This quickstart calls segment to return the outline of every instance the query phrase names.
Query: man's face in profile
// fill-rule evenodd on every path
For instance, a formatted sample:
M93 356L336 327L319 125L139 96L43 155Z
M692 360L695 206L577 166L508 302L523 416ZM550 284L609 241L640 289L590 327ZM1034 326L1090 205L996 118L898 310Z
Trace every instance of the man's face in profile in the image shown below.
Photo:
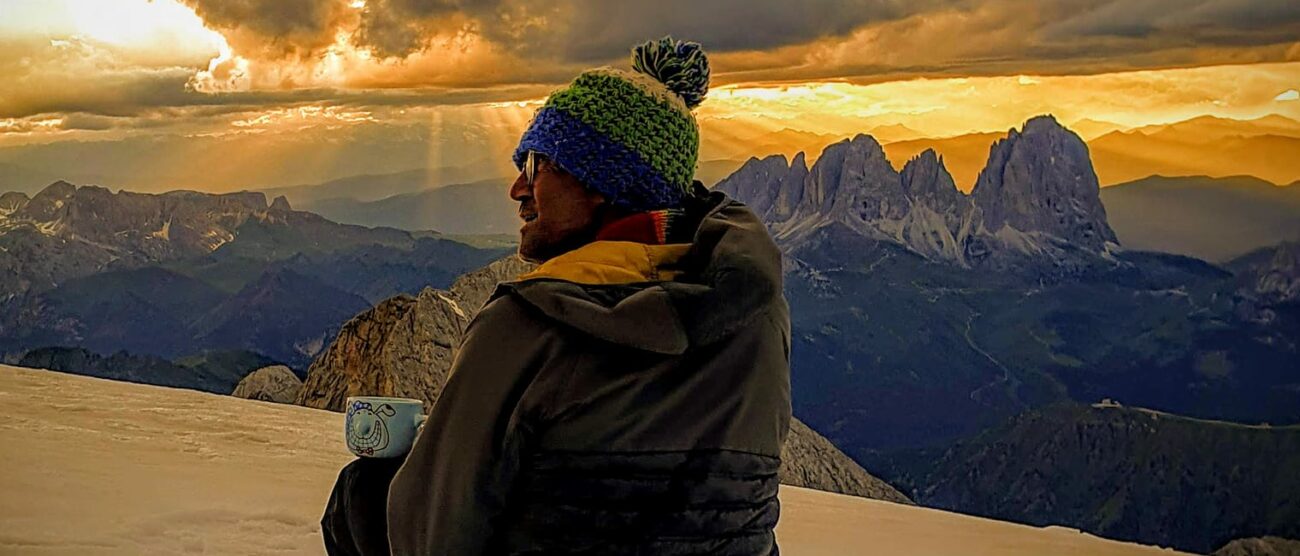
M509 192L510 198L521 203L518 213L524 223L520 230L519 257L527 261L540 263L592 241L599 223L598 208L606 203L603 196L585 187L573 176L536 154L538 158L532 184L528 182L526 168L511 185Z

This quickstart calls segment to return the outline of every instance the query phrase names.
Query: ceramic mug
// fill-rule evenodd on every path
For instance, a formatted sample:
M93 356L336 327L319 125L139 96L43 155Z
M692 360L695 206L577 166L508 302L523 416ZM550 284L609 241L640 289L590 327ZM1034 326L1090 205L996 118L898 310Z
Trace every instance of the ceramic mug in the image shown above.
M353 396L346 399L345 439L350 451L359 457L391 458L404 456L410 449L426 418L423 414L423 402L415 399L371 396Z

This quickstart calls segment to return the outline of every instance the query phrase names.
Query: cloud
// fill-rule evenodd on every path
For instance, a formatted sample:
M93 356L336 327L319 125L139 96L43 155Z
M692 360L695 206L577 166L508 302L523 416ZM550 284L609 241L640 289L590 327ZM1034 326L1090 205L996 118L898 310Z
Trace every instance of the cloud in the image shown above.
M1300 100L1300 91L1293 89L1291 89L1277 95L1273 100L1276 101L1291 101Z
M164 107L220 107L226 111L310 103L405 106L522 100L543 96L586 68L601 64L626 65L630 45L668 33L702 42L713 60L713 85L831 80L862 84L914 78L1007 75L1082 75L1135 70L1300 60L1300 7L1290 0L1153 0L1138 3L1115 0L860 0L795 2L768 0L665 0L659 3L604 0L152 0L159 3L181 1L224 39L218 52L191 48L185 56L172 55L166 48L130 49L77 36L0 39L0 118L16 118L46 114L86 113L107 116L136 116Z
M246 55L257 56L309 56L334 43L336 31L353 16L345 3L339 0L181 0L210 26L222 32L231 44Z
M867 0L796 2L765 0L666 0L658 3L600 0L419 0L315 0L333 7L317 12L336 14L345 7L353 13L313 19L338 25L304 49L313 48L333 65L307 59L308 67L256 58L249 69L254 89L290 86L387 87L479 87L521 84L561 84L586 67L603 64L624 65L632 44L666 34L702 42L714 59L714 83L832 79L872 82L920 76L993 75L1033 72L1059 75L1219 64L1267 62L1295 59L1300 51L1300 8L1286 0L1154 0L1137 4L1115 0L920 0ZM261 17L280 17L270 11Z
M1085 3L1082 9L1073 9L1065 2L1056 2L1054 7L1065 8L1069 11L1051 10L1061 16L1058 22L1044 27L1044 35L1059 38L1092 36L1146 39L1161 38L1174 41L1193 42L1208 41L1215 44L1258 44L1294 40L1300 27L1300 4L1287 0L1145 0L1141 2L1097 0Z

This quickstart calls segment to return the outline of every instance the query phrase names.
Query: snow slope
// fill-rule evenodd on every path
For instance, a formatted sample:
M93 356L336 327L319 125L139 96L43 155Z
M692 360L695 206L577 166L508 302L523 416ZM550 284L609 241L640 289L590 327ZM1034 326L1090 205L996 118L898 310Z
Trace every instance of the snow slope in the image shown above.
M132 384L0 365L0 510L0 554L323 554L318 522L336 473L350 458L340 438L341 414L184 390ZM781 492L783 511L777 534L783 553L797 556L830 554L987 555L1173 555L1172 551L1110 541L1062 528L1037 528L938 511L784 486Z

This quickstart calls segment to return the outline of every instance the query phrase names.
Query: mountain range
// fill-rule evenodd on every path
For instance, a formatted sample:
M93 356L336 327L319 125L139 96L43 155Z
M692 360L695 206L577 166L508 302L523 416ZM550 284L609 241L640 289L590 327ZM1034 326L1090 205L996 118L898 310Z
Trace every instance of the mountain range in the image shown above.
M333 198L306 203L305 209L339 222L369 226L387 226L410 230L434 228L448 234L517 234L519 226L517 214L518 203L510 199L507 193L512 178L499 178L470 183L449 185L437 188L391 196L373 201L360 201L348 198Z
M282 196L301 209L321 213L315 209L323 203L339 200L348 200L360 202L369 202L401 195L430 191L453 184L476 182L493 182L507 184L512 177L503 176L485 179L481 169L473 165L424 169L417 169L393 173L356 175L319 183L261 189L262 193L271 198ZM428 225L414 229L429 229Z
M793 326L792 381L796 414L882 478L908 486L916 500L978 513L987 510L972 497L942 498L931 488L968 469L958 457L947 472L930 467L943 454L1022 413L1062 403L1091 403L1106 399L1192 417L1249 423L1300 424L1300 355L1296 351L1300 330L1295 243L1268 247L1218 266L1195 258L1126 248L1112 227L1084 141L1049 117L1033 118L995 143L970 195L958 190L937 153L924 151L895 172L877 141L864 135L829 146L810 168L802 156L753 159L716 187L748 203L767 223L784 255ZM1207 499L1185 504L1174 495L1140 513L1117 513L1106 523L1050 503L1066 485L1039 484L1001 507L1000 517L1073 525L1092 531L1120 531L1142 541L1198 550L1249 531L1216 521L1193 538L1177 526L1189 513L1209 511ZM1009 473L1033 473L1038 459L1001 459ZM1267 515L1275 525L1295 506L1284 504ZM1168 457L1196 448L1194 441L1170 445ZM1093 504L1108 491L1097 489L1078 504ZM1070 480L1105 482L1107 476L1082 474ZM1213 488L1199 475L1184 488ZM1116 479L1117 489L1144 476L1132 474ZM1093 446L1100 454L1109 449L1103 436Z
M900 173L895 171L880 144L866 134L828 146L810 169L800 154L786 168L783 158L754 159L715 187L745 201L769 226L778 242L791 250L818 246L837 234L902 245L918 255L968 268L1016 268L1053 273L1074 271L1112 258L1109 251L1118 245L1099 198L1099 187L1083 142L1050 117L1039 117L995 143L972 195L961 194L936 154L929 150L908 161Z
M56 182L31 197L13 192L0 196L0 291L0 352L13 361L29 349L54 346L78 347L105 354L125 350L132 354L174 358L209 350L247 350L303 370L349 317L392 294L448 284L457 276L506 253L510 248L470 246L432 231L414 232L340 224L309 212L293 210L283 196L268 204L262 192L245 192L220 195L181 191L152 195Z

